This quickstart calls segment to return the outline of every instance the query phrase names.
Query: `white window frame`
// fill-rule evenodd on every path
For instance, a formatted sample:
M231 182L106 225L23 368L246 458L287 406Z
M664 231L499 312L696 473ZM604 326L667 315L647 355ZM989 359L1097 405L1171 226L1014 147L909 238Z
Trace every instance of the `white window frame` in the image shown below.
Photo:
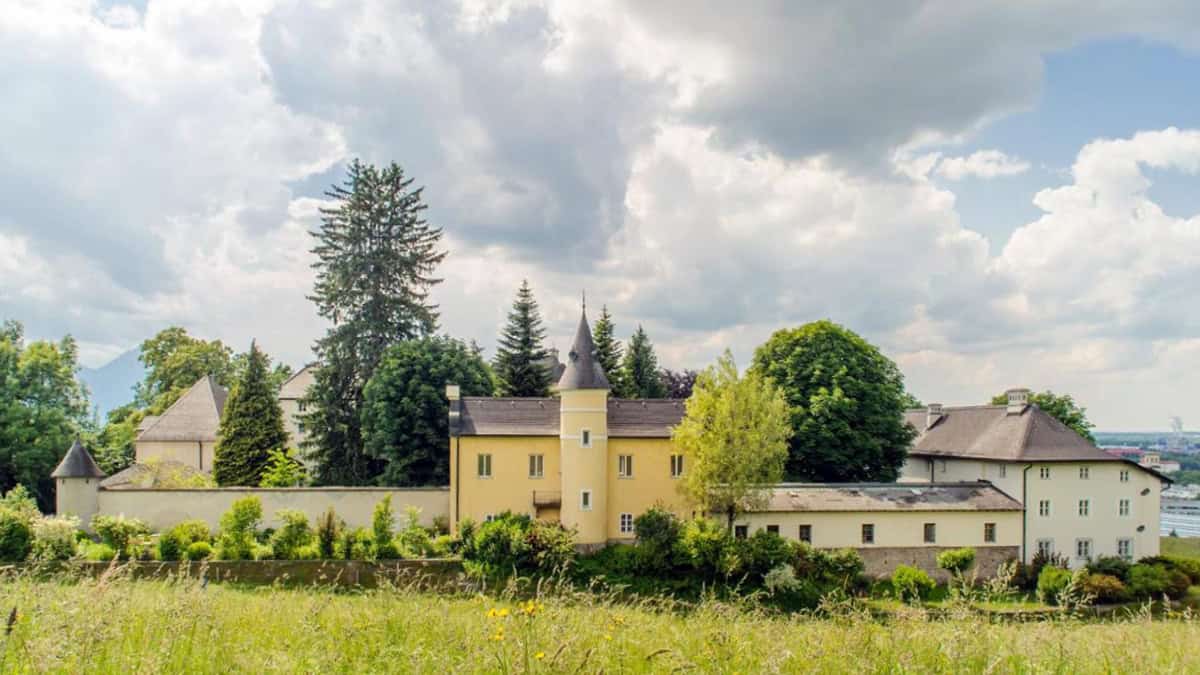
M984 522L984 543L996 543L998 535L997 523L993 522ZM991 536L989 538L989 531Z
M591 511L593 507L592 490L588 489L585 489L580 491L580 511Z
M684 468L684 455L680 454L671 454L671 467L670 474L672 479L677 479L682 476Z
M1134 558L1134 538L1124 537L1122 538L1118 538L1116 547L1117 555L1127 561L1132 561ZM1124 544L1127 548L1127 551L1123 553L1121 549Z
M496 519L496 515L491 513L485 513L483 517L483 522L490 522Z
M1118 503L1118 515L1122 517L1128 517L1131 515L1132 501L1127 498L1121 498Z
M929 522L923 524L923 543L934 544L937 542L937 532L936 523L927 523Z
M1078 515L1081 517L1090 517L1090 499L1081 499L1078 503Z
M1050 517L1052 514L1051 504L1051 500L1046 499L1044 500L1039 500L1039 517Z
M1037 539L1035 545L1037 553L1044 553L1047 555L1053 555L1055 551L1053 538L1047 539Z
M297 406L298 404L298 412L302 413L306 412L306 403L302 401L298 401Z
M1049 466L1040 466L1039 469L1039 478L1043 480L1049 480L1051 476L1051 471Z
M1129 482L1130 478L1130 471L1127 469L1123 469L1120 471L1119 478L1120 482L1125 483Z
M1079 476L1081 480L1090 480L1090 467L1085 466L1081 466L1079 469Z
M628 479L633 477L633 454L622 454L618 456L618 478Z
M493 472L492 453L479 453L477 456L477 478L484 479L488 479L492 478Z
M632 513L621 513L619 516L619 532L623 534L630 534L635 532L634 518Z
M580 434L580 447L587 448L592 447L591 429L581 429Z
M540 479L544 477L544 454L536 453L531 453L529 456L529 478L534 479Z
M860 527L860 539L862 544L867 545L875 545L877 539L874 523L862 523Z
M1075 541L1075 558L1078 560L1092 560L1094 551L1091 538L1077 538ZM1081 554L1081 548L1086 548L1086 552Z

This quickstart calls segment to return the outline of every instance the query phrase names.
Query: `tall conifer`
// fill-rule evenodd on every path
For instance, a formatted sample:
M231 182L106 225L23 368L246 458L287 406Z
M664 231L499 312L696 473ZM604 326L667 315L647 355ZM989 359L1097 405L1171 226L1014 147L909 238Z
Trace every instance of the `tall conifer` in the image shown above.
M288 438L275 390L270 381L268 357L252 342L245 369L235 382L224 406L213 465L213 476L220 486L258 486L269 462L271 450L285 450Z
M499 396L534 397L548 396L551 383L551 375L545 364L548 353L543 344L545 333L537 303L526 279L519 289L505 327L500 337L494 363Z
M433 275L446 253L439 249L442 231L424 221L422 192L395 162L381 169L355 160L349 165L347 180L326 193L336 205L322 210L322 225L314 234L317 276L312 297L320 315L334 324L314 347L321 364L306 402L312 410L303 418L309 432L306 450L316 461L316 479L319 484L361 485L375 483L384 463L365 454L361 426L363 390L390 344L431 335L437 328L438 308L430 299L431 288L442 280Z
M622 391L621 380L621 366L622 348L620 342L614 338L614 324L605 304L594 325L593 336L597 354L597 359L601 366L606 378L617 395Z
M666 389L660 377L657 360L653 347L643 328L640 324L629 342L622 365L621 381L623 386L622 397L629 398L665 398Z

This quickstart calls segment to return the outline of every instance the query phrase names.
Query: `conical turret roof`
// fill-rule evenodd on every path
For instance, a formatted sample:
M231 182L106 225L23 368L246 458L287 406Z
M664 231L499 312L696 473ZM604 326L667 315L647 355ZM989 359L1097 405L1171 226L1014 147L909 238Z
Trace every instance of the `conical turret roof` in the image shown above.
M78 438L77 438L60 463L50 476L54 478L102 478L107 476L98 466L90 454L84 447Z
M607 389L611 388L597 357L596 350L586 316L586 308L583 308L574 341L565 364L565 369L557 385L558 391L585 389Z

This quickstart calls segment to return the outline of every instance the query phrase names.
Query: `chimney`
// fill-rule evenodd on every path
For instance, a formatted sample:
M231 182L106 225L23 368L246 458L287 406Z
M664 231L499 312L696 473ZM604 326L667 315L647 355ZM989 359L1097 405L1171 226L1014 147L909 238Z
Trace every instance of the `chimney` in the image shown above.
M926 430L930 429L939 421L943 414L943 406L939 403L929 403L927 410Z
M453 401L460 400L461 394L460 386L455 384L446 384L446 396L449 401Z
M446 395L449 402L449 408L448 412L449 422L449 432L452 437L459 436L461 430L462 418L461 406L462 406L460 386L455 384L446 384Z
M1028 403L1028 397L1031 390L1024 388L1009 389L1006 393L1007 399L1007 415L1019 415L1024 411Z

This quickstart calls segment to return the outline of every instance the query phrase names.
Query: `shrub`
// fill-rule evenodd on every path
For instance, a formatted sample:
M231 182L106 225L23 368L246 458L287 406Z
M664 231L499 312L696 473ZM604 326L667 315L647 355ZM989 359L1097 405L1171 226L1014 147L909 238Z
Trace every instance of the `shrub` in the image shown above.
M705 518L695 518L684 523L679 541L679 551L682 558L698 572L709 578L714 578L727 572L732 564L727 553L735 546L733 538L729 536L725 527L715 521Z
M313 543L299 547L295 550L294 557L295 560L316 560L320 559L320 553L318 545Z
M279 449L271 449L269 453L269 460L262 474L259 486L270 488L282 488L299 486L305 484L308 479L306 467L295 457L295 452L292 448L286 451Z
M414 506L408 506L405 512L405 525L398 534L400 553L402 557L425 557L431 553L431 539L429 531L420 524L420 518L421 510Z
M540 573L547 574L565 571L576 558L574 532L563 527L560 523L535 520L531 526L529 536L530 549L532 553L532 568Z
M1042 602L1049 604L1059 604L1063 592L1071 582L1072 575L1069 570L1053 565L1044 565L1038 577L1037 593Z
M492 520L471 528L469 541L465 539L462 546L464 559L474 563L488 575L495 576L508 574L512 572L549 574L566 569L575 559L574 532L564 528L558 523L535 521L528 516L504 512Z
M316 534L318 551L321 558L330 559L335 557L336 543L340 532L344 526L338 519L334 510L331 505L317 521Z
M186 550L186 559L192 561L199 561L211 558L213 551L211 544L206 541L197 541L190 544Z
M262 519L262 504L258 497L250 496L235 500L229 510L220 518L220 534L217 551L218 557L223 560L244 560L253 559L258 529Z
M769 594L776 595L799 592L803 585L796 576L794 570L790 564L781 564L768 571L763 580L763 586Z
M793 557L793 551L788 541L775 533L769 532L764 529L757 531L751 536L743 540L736 540L739 545L739 556L742 562L742 570L751 577L751 581L756 584L761 583L765 578L766 574L780 565L790 564Z
M1045 553L1038 551L1034 555L1028 565L1020 564L1016 581L1023 590L1036 590L1040 577L1041 571L1047 566L1052 566L1067 569L1069 565L1067 558L1063 555L1058 553Z
M33 543L33 533L30 520L20 513L8 508L0 508L0 560L8 562L15 562L25 560L31 552Z
M41 517L34 521L32 532L33 536L32 553L33 558L37 560L67 560L73 557L77 551L76 536L80 523L77 518L70 516L58 516L56 517Z
M1121 579L1113 575L1098 573L1089 573L1083 580L1082 585L1083 591L1089 595L1093 596L1098 603L1113 603L1127 601L1130 597L1129 591Z
M277 512L276 516L283 524L272 536L270 541L271 555L274 559L283 560L297 559L298 550L312 543L313 535L306 516L302 511L284 509Z
M864 571L865 565L860 555L852 549L843 549L831 551L816 549L802 542L792 543L793 562L799 578L808 579L823 587L848 589Z
M34 521L42 515L37 506L36 500L23 485L19 484L14 487L0 499L0 509L8 510L24 521L30 527Z
M375 507L372 520L372 529L375 557L379 559L393 559L401 557L399 552L393 540L394 516L391 506L391 499L390 495L377 502Z
M211 538L211 533L206 522L198 519L182 522L161 533L158 539L158 547L159 559L165 561L182 560L191 544L199 541L208 542Z
M182 559L187 550L187 546L172 528L160 533L157 544L159 559L163 561L174 561Z
M1169 598L1176 600L1186 597L1191 583L1190 578L1183 571L1176 569L1166 569L1168 582L1166 592Z
M90 543L82 552L86 560L96 562L106 562L111 561L117 557L117 552L109 544L100 542L101 543Z
M1200 585L1200 559L1181 556L1165 556L1166 560L1170 562L1176 569L1184 573L1189 577L1191 584L1196 585Z
M645 573L652 574L665 573L674 567L674 556L680 537L682 526L675 514L657 505L635 518L634 523L637 545L638 566Z
M1116 578L1118 580L1123 582L1127 580L1131 564L1123 558L1116 556L1102 556L1087 564L1086 568L1089 573L1093 575L1104 575Z
M135 550L135 544L140 544L142 540L150 535L150 526L140 519L132 518L127 518L123 515L112 516L104 515L98 515L92 518L91 524L93 529L104 543L108 545L122 558L139 557L139 550Z
M430 547L430 555L434 557L446 557L452 554L455 540L448 534L441 534L432 539Z
M1128 588L1131 594L1138 599L1155 599L1164 595L1172 599L1179 599L1186 596L1190 582L1189 577L1182 571L1159 564L1149 564L1145 562L1140 562L1130 568Z
M335 555L338 559L349 560L370 560L373 556L373 538L371 532L363 528L343 528L340 533L335 546Z
M954 575L961 575L973 566L975 562L976 556L975 550L969 546L963 548L948 550L941 553L937 557L937 564L939 568L946 570Z
M906 602L917 602L927 599L929 594L935 588L935 583L926 572L916 567L905 565L900 565L895 569L891 578L892 586L897 598Z

